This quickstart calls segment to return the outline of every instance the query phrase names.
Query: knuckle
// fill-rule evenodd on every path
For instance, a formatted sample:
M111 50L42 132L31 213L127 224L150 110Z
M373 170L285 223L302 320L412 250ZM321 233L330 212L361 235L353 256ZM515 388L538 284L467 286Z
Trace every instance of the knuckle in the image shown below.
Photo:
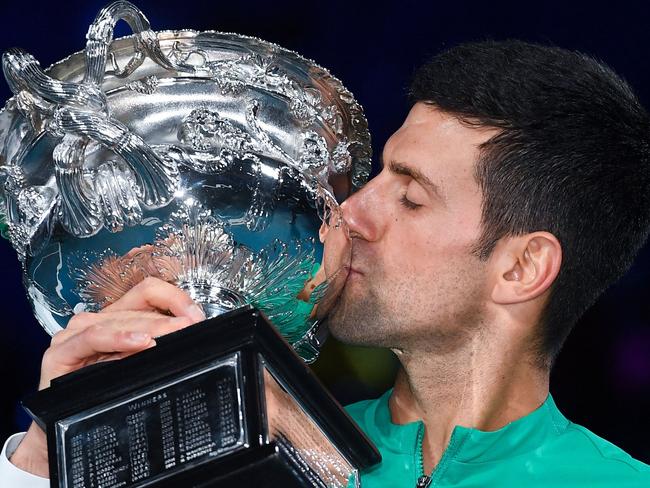
M92 315L90 312L79 312L72 317L69 321L67 325L68 328L77 328L81 327L87 323L91 319Z
M192 324L194 322L188 317L183 316L179 317L171 317L166 320L169 326L173 327L178 329L186 327Z
M42 358L41 365L42 369L45 370L53 363L53 356L57 355L53 352L52 348L48 348L44 353Z
M93 324L89 326L88 326L86 330L84 332L85 335L89 337L98 337L103 330L103 329L104 328L97 324Z
M109 350L113 351L119 349L127 332L120 329L95 324L88 327L84 332L85 336L82 340L84 340L88 346L95 350L100 350L105 351Z
M122 342L127 338L129 332L125 330L120 330L116 331L112 334L110 339L113 349L117 349Z
M192 323L190 319L185 317L164 317L154 321L152 325L152 332L156 335L163 335L184 328L188 326Z
M160 286L161 280L158 280L160 279L153 277L149 276L143 279L137 286L141 288L141 289L148 290L154 289Z
M55 346L61 343L66 339L67 335L65 332L65 330L61 330L53 335L51 340L50 343L50 347Z

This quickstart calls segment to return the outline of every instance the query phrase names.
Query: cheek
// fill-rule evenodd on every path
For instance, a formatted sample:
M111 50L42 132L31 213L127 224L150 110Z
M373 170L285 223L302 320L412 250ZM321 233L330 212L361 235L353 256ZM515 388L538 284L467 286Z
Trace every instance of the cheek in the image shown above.
M412 301L419 301L422 306L428 306L424 303L432 300L438 302L440 294L453 293L454 289L471 276L476 265L475 258L471 253L471 247L464 236L451 235L447 232L438 232L424 235L421 230L402 234L390 245L394 250L390 255L390 261L383 259L383 265L376 270L385 275L379 281L395 291L398 296L407 292Z
M436 226L430 223L405 226L400 231L395 233L394 248L398 250L397 254L420 263L425 263L465 256L470 251L477 236L473 222L460 222L454 223L442 223Z
M385 269L393 275L413 279L421 275L434 275L436 271L447 267L453 262L457 264L461 262L466 264L473 258L472 251L480 234L480 205L474 205L474 199L468 196L468 201L459 207L451 207L444 209L426 209L409 211L401 207L391 208L382 241L382 249L378 254L382 259Z
M432 241L430 246L425 245L404 249L402 257L390 271L392 279L379 281L391 292L383 295L388 308L397 311L405 321L414 325L427 323L434 316L439 323L455 323L455 317L475 308L481 302L479 293L482 288L483 276L480 263L461 246L456 243L444 243ZM404 303L410 304L405 308Z

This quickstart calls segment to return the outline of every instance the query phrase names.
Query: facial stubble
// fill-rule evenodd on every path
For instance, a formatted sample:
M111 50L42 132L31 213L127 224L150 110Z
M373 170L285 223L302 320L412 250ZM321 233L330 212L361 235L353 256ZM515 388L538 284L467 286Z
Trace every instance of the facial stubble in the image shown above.
M389 282L383 279L380 267L374 266L372 275L354 276L348 279L339 299L331 311L328 319L329 327L334 337L347 344L361 346L390 348L396 350L423 351L429 353L446 354L463 347L479 330L483 322L481 302L482 298L475 264L465 263L448 268L449 277L443 273L438 275L435 284L422 279L418 284L414 278ZM442 282L448 286L441 288ZM383 285L385 289L377 288Z

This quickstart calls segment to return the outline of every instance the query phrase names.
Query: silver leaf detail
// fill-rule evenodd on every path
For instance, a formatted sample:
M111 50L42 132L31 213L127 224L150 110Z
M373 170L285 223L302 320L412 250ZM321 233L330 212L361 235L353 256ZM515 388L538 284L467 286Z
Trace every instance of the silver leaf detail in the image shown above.
M150 75L143 79L134 81L126 84L126 88L133 91L144 94L150 95L154 93L159 85L159 81L157 77L153 75Z
M352 161L352 157L349 151L350 142L344 140L339 142L332 152L332 161L336 173L343 174L347 173L351 169Z
M96 192L102 203L105 227L112 232L120 232L124 226L133 226L139 224L142 218L142 209L139 203L137 183L131 170L124 162L110 162L104 163L97 168L94 180Z

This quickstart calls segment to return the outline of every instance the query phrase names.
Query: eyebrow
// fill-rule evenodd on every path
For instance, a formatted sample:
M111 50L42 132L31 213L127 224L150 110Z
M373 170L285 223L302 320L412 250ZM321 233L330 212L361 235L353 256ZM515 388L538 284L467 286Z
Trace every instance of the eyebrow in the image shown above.
M427 188L436 196L443 201L445 200L439 187L425 175L423 173L416 169L406 165L406 164L394 161L389 161L388 167L390 171L396 174L410 177Z

